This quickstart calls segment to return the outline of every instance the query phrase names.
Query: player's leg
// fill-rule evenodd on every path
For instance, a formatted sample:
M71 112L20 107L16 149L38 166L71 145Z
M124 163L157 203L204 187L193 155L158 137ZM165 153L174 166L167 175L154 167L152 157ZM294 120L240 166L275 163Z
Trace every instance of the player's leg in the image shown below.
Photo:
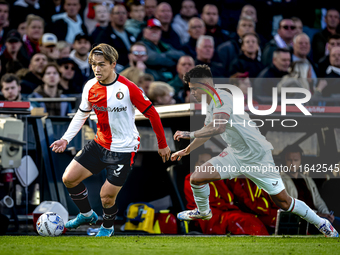
M87 223L93 224L98 220L98 216L92 209L89 202L88 197L88 191L85 185L82 181L87 178L94 174L98 173L106 166L95 156L98 155L98 144L93 141L84 146L82 150L78 152L74 159L71 162L66 169L62 178L65 185L69 193L71 198L78 208L80 212L75 219L68 221L64 226L69 229L73 229L78 227L82 224Z
M298 215L310 223L315 225L325 236L330 237L339 237L338 233L328 220L320 217L307 205L303 201L293 198L289 196L285 189L279 193L275 195L271 195L272 199L277 206L286 211L291 212Z
M234 171L234 173L231 172L232 166L236 169L237 164L232 154L230 154L223 152L218 156L213 158L199 167L196 167L195 172L191 175L190 180L194 198L198 209L184 211L177 214L177 218L181 220L206 219L210 219L212 215L209 205L209 199L210 191L209 182L211 182L223 179L232 179L238 175L238 171Z
M100 195L103 208L103 223L96 237L111 237L114 233L114 221L118 212L118 208L115 202L118 194L125 182L131 170L133 163L135 153L117 153L115 154L119 159L119 164L114 164L106 166L107 174L107 179L101 188Z

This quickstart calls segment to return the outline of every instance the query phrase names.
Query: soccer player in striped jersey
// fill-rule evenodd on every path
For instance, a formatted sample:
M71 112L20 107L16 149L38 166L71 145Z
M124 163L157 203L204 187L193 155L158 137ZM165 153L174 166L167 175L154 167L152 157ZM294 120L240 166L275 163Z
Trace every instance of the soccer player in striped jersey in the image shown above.
M165 163L170 157L170 149L167 145L162 124L159 115L150 101L135 84L114 71L118 57L118 53L112 46L105 44L100 44L91 50L89 58L95 77L86 83L83 90L81 103L67 130L61 139L51 144L52 152L62 153L69 143L80 130L92 110L96 113L98 119L97 128L97 133L94 139L87 144L77 154L65 170L62 179L72 199L80 211L76 218L67 222L64 226L69 229L74 229L85 223L94 224L98 220L98 216L90 207L87 189L82 181L106 168L107 172L107 178L101 189L100 193L103 209L103 222L96 236L111 236L114 232L113 222L118 211L115 200L127 177L134 162L135 155L139 148L140 140L139 134L135 125L135 107L149 119L158 139L158 153Z
M225 179L232 179L243 174L250 179L260 188L264 190L269 194L276 205L286 211L294 213L298 215L310 223L315 225L325 236L334 237L339 237L338 233L328 220L320 217L302 201L290 197L286 191L278 170L275 166L272 156L273 147L260 132L247 113L243 115L234 114L233 107L233 96L225 90L215 90L210 69L207 65L198 65L185 74L184 80L189 86L192 95L198 102L202 102L202 95L214 95L214 101L211 97L207 97L207 111L204 128L193 132L183 131L177 131L174 136L175 140L194 138L193 142L186 148L172 154L171 161L179 160L209 140L212 136L219 135L229 145L219 155L211 159L196 169L190 178L190 181L197 209L180 212L177 217L181 220L206 219L210 219L212 215L209 205L209 182Z

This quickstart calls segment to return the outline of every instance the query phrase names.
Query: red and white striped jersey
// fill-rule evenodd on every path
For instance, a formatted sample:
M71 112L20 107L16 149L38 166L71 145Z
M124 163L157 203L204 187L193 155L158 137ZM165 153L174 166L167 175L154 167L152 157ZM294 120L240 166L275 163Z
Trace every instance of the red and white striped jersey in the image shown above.
M95 78L91 79L85 84L82 95L82 99L79 110L88 116L89 112L93 109L98 117L97 128L97 133L94 140L103 147L110 151L121 152L135 152L139 149L140 139L135 123L135 107L149 118L152 124L158 139L158 145L160 149L167 147L163 128L158 115L151 102L136 85L124 77L117 74L116 79L110 84L102 84ZM80 130L79 125L74 125L74 130L72 127L72 121L69 128L63 137L68 141L74 137L75 129L78 129L76 133Z

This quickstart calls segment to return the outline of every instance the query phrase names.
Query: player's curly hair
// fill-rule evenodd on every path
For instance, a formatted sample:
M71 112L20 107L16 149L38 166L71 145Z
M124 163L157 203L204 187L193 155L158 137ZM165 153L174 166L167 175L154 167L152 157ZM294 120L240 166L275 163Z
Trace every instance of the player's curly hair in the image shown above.
M187 84L189 83L191 78L212 78L212 74L209 66L207 65L196 65L194 68L189 71L184 75L183 79L186 85Z

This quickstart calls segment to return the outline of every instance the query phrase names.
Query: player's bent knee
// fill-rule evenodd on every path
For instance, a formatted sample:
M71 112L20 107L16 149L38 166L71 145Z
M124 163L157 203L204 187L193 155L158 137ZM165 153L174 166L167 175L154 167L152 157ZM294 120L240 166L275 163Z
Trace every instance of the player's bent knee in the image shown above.
M194 174L191 175L190 180L190 184L197 185L203 185L209 182L209 181L204 178L201 177L194 173Z

